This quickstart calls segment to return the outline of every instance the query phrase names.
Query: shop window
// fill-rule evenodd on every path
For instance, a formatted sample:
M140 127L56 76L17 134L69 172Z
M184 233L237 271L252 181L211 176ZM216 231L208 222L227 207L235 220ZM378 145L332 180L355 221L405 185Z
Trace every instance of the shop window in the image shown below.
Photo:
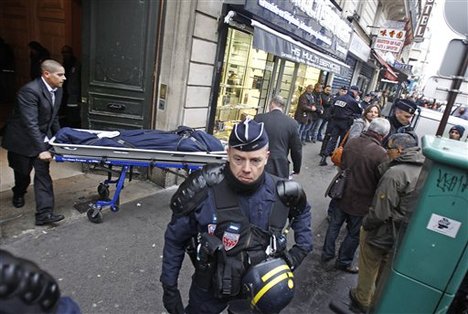
M319 69L307 66L303 64L300 64L297 74L297 77L295 81L294 90L291 100L291 105L289 111L289 116L294 117L294 114L297 108L298 100L300 96L306 89L307 85L313 85L319 81L321 71Z
M266 52L252 48L252 34L246 33L230 28L228 32L223 70L220 87L220 92L218 100L215 121L214 134L221 139L227 140L234 124L248 117L254 117L257 113L259 108L263 108L264 105L272 67L267 60L268 55Z

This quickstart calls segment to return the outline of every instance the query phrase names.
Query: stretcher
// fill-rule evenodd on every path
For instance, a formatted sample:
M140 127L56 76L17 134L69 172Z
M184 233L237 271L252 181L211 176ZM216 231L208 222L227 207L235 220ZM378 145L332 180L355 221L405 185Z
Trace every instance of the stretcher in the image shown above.
M109 207L113 213L119 211L120 197L120 193L123 188L126 177L131 181L133 172L133 167L156 167L180 175L180 173L175 173L172 169L182 169L187 175L209 163L221 163L226 161L226 151L204 152L194 152L174 151L152 150L144 149L86 145L57 143L53 137L49 142L52 147L54 158L56 162L75 162L89 164L95 168L106 171L108 175L107 179L100 183L97 189L100 199L95 202L90 204L87 214L88 219L94 223L101 223L103 220L102 209ZM109 184L116 184L116 188L112 197L110 197L109 188ZM117 179L112 179L115 173Z

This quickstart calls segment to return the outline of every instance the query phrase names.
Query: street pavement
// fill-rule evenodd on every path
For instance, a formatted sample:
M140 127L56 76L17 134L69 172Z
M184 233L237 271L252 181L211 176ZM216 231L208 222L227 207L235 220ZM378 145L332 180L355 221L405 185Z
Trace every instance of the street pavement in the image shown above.
M66 220L53 227L33 227L33 192L28 193L28 210L20 211L10 205L10 191L0 193L2 238L1 247L19 256L33 260L58 280L62 294L70 296L77 301L84 313L165 313L162 303L162 288L159 280L165 229L171 215L169 207L170 199L177 187L162 189L150 182L136 180L128 183L122 192L120 211L115 213L104 209L104 223L95 224L88 221L86 214L73 209L73 205L91 197L96 193L96 186L104 177L90 173L54 182L57 199L56 211L66 215ZM303 185L312 208L312 225L314 236L314 250L295 272L295 296L292 302L282 313L333 313L327 306L331 300L347 300L348 289L355 285L358 276L335 270L333 264L324 266L319 263L324 236L327 228L326 211L329 199L324 197L324 192L335 172L334 166L318 167L320 142L304 146L302 171L295 179ZM186 257L179 279L179 287L186 305L193 267ZM8 220L18 214L22 218Z

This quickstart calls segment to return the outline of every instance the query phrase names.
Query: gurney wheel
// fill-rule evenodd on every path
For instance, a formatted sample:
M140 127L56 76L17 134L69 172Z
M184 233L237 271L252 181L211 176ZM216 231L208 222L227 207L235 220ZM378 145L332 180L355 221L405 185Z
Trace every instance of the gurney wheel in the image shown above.
M94 207L89 208L87 212L87 216L90 221L94 223L102 223L103 221L103 216L101 211L100 208L97 208L93 206Z
M108 185L104 183L100 183L97 189L97 191L101 199L108 199L109 195L109 187Z

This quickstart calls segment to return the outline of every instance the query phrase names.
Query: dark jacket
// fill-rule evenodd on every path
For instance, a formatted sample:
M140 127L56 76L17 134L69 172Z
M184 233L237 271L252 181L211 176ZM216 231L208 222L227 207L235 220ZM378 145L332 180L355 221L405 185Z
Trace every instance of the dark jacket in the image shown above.
M302 145L298 133L298 127L297 122L289 117L279 110L275 110L264 114L260 114L255 117L255 121L264 123L269 140L269 147L270 155L265 169L270 173L283 178L289 178L289 164L288 155L291 154L291 158L293 165L293 170L296 174L300 172L302 159Z
M296 121L302 124L306 124L310 122L311 120L311 114L313 111L312 107L315 103L315 99L313 95L306 92L304 92L299 98L297 108L295 113L294 118Z
M384 173L378 184L373 201L368 214L363 221L363 228L368 232L367 241L370 245L379 249L390 250L393 245L395 240L394 236L398 233L400 224L407 221L409 212L413 210L412 205L418 196L414 193L417 181L424 162L424 158L419 147L414 147L404 150L403 154L389 163L383 163L389 168Z
M311 120L314 121L322 117L322 116L324 112L324 106L323 108L321 93L318 93L314 91L312 94L314 98L315 102L314 104L316 108L316 110L312 112L311 113Z
M326 120L329 120L331 116L331 109L334 99L334 98L331 94L327 94L322 92L321 94L322 104L324 111L322 118Z
M342 158L342 169L349 169L345 192L342 199L337 201L337 206L343 211L351 215L358 216L363 216L367 214L373 198L377 184L381 176L378 167L381 163L387 159L387 155L386 151L381 145L372 132L367 132L355 138L349 139L344 147Z
M40 77L22 87L18 93L16 106L14 108L11 116L6 125L2 146L8 150L24 156L33 157L44 151L48 150L49 146L44 140L46 136L50 139L60 128L57 114L59 109L62 97L62 88L57 89L55 99L55 105L52 104L52 97L45 84Z
M359 106L357 101L353 98L352 92L348 92L348 94L341 96L337 97L332 107L331 111L332 119L337 120L345 120L349 121L349 125L351 125L354 119L360 117L362 113L362 109Z

